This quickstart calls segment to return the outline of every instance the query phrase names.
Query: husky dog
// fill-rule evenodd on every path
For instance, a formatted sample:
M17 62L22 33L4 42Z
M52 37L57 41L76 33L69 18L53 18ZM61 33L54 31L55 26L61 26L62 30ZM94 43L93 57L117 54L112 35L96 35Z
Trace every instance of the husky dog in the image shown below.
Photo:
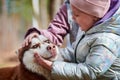
M37 54L42 57L48 60L52 61L56 60L59 53L58 47L52 43L45 37L41 35L38 37L33 38L30 45L25 49L21 51L19 51L19 57L18 55L20 63L20 64L14 67L10 67L2 68L0 70L0 80L52 80L51 76L49 71L48 71L44 68L38 64L36 63L35 62L34 58L34 54Z

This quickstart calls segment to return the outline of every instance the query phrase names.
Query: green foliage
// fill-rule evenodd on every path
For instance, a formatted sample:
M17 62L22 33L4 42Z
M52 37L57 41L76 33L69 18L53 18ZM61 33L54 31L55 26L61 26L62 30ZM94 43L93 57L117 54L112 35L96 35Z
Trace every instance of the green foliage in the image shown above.
M47 0L47 12L49 15L50 20L51 20L53 16L52 17L53 12L52 9L52 5L54 1L55 0Z
M47 0L47 10L49 14L50 12L50 8L49 10L50 6L50 0Z
M8 2L8 11L9 15L13 14L17 14L21 16L24 20L29 21L31 21L32 17L32 11L33 13L32 4L32 0L8 0L7 4Z
M21 16L23 16L23 18L24 18L28 21L32 19L32 11L33 13L32 4L32 0L20 0L23 2L21 2L23 6L21 7L22 13L21 11Z

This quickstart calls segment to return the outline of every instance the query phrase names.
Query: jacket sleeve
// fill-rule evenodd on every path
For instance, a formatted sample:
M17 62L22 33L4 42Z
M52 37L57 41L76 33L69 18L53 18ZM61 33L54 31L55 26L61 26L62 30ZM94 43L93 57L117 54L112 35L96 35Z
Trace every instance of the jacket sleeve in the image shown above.
M48 29L44 30L39 30L35 28L33 28L29 29L25 36L25 37L30 34L30 33L35 31L38 32L38 33L43 35L50 39L51 41L58 45L61 45L63 42L63 40L66 35L69 31L70 27L68 23L67 12L67 7L65 3L61 6L61 7L57 13L54 18L49 25Z
M93 80L102 75L108 70L115 60L118 54L118 53L117 49L118 50L116 45L118 45L113 41L108 39L103 39L101 38L97 39L91 43L90 47L90 51L88 56L86 57L86 61L82 63L70 63L58 61L54 62L53 65L52 74L53 78L59 78L61 80Z

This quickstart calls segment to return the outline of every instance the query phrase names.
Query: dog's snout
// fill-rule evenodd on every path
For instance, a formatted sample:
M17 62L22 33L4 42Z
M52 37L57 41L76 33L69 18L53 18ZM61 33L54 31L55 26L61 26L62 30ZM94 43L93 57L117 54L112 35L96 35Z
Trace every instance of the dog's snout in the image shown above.
M48 45L47 48L47 50L51 50L55 48L55 45Z

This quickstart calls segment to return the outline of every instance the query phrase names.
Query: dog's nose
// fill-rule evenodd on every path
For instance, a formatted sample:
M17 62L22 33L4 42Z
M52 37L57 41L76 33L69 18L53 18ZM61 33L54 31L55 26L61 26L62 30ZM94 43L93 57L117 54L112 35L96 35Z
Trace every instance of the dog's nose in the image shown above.
M47 50L50 50L55 49L55 45L48 45L47 48Z

